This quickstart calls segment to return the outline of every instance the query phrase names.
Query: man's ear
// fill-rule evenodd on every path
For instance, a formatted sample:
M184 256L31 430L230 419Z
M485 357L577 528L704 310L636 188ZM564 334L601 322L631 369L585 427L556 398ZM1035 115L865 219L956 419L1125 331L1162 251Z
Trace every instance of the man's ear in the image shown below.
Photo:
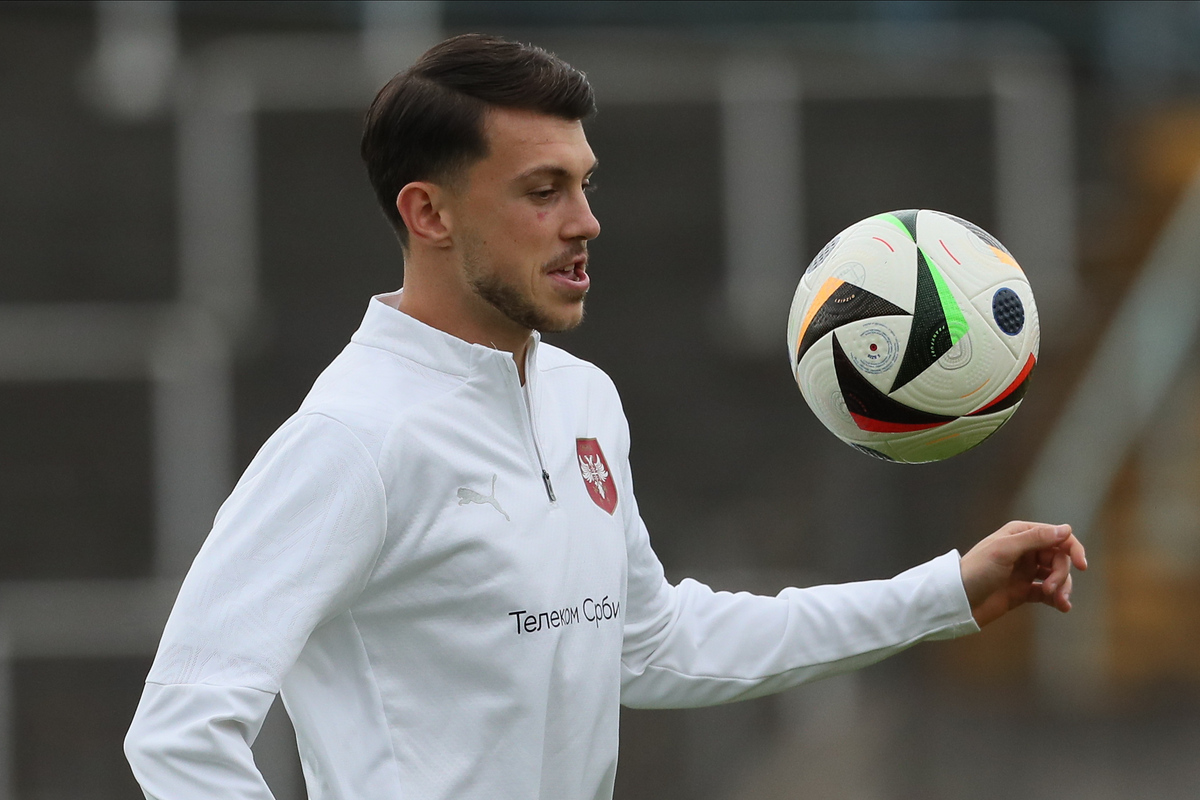
M396 207L408 231L410 240L419 240L433 247L449 247L452 243L448 210L446 206L446 192L444 188L433 183L422 181L416 181L405 185L397 195Z

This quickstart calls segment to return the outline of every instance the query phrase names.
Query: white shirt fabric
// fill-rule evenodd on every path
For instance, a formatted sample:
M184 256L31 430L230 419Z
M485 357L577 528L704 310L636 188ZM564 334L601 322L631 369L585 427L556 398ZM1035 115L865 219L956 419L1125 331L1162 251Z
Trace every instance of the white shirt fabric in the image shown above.
M223 506L179 593L126 741L126 754L147 797L159 800L268 800L270 793L249 751L275 694L280 692L296 731L308 792L313 800L610 799L617 764L619 706L688 708L754 697L876 661L924 639L947 638L975 630L955 551L889 580L785 590L775 597L715 592L695 581L668 584L637 509L628 462L629 434L616 390L602 370L535 339L529 350L524 388L510 354L459 340L399 312L397 294L375 297L351 343L322 374L297 412L264 445Z

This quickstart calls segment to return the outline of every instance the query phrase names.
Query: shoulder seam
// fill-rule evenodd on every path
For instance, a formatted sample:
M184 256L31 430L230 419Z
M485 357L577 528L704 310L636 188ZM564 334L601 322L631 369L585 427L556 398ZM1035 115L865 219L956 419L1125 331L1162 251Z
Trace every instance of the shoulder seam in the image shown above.
M550 366L540 369L543 372L547 372L560 369L571 368L575 368L588 369L605 374L603 370L594 364L581 359L572 362Z
M451 372L417 361L385 348L352 339L350 343L356 345L366 348L376 350L398 359L408 362L437 373L465 380L469 379L470 375L465 375L455 372Z
M234 684L223 684L201 683L188 682L170 683L160 681L146 680L144 684L149 685L167 687L199 687L219 689L244 689L272 696L279 694L276 692L251 686L246 686Z

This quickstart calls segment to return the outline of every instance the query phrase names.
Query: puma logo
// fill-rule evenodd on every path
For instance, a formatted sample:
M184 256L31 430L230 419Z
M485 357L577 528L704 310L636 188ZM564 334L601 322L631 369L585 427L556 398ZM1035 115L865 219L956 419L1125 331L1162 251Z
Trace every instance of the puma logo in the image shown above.
M472 503L479 504L486 504L490 505L503 515L506 521L511 521L509 516L501 507L495 496L495 487L498 475L494 474L492 478L491 489L491 493L488 497L468 488L464 487L457 489L458 503L460 506Z

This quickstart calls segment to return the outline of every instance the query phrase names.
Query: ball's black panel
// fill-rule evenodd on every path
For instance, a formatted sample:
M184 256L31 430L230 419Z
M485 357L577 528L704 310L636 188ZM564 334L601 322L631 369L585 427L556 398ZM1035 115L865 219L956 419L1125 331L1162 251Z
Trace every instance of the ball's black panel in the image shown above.
M853 284L843 282L830 296L815 313L801 340L798 350L797 363L812 346L823 336L836 328L858 321L879 316L908 315L906 311L877 295Z
M917 222L918 210L914 209L901 210L889 212L904 224L914 242L916 241L917 233Z
M1015 336L1023 329L1025 322L1025 314L1021 298L1012 290L1006 287L997 290L993 296L992 303L993 316L999 328L1005 333L1011 336Z
M836 377L848 410L853 414L880 422L904 425L935 425L951 422L958 417L937 415L907 406L888 396L867 381L854 366L835 336L831 336Z
M925 371L953 346L945 313L935 282L922 251L917 248L917 281L913 320L903 360L890 391L894 392Z
M893 458L879 451L869 447L851 442L846 442L859 451L878 459L893 463L906 463L900 462Z

